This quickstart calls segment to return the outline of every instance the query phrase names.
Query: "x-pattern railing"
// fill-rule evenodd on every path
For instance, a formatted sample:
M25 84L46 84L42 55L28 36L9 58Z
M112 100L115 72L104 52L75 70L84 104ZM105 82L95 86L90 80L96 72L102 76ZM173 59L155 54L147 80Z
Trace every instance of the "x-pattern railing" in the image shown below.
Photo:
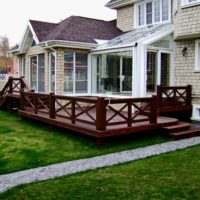
M191 86L189 85L186 87L168 87L158 86L157 89L157 95L159 100L159 106L160 108L169 107L174 107L187 106L191 106Z

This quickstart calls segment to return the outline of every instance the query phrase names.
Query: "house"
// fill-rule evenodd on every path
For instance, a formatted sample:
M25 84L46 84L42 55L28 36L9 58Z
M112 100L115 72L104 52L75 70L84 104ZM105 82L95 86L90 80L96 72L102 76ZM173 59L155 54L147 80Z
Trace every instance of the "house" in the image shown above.
M199 76L200 68L200 29L200 0L110 0L106 6L117 11L117 19L112 21L106 21L74 16L69 17L57 24L30 20L26 29L24 36L18 49L12 53L19 58L19 74L25 77L32 88L39 92L53 92L57 94L68 95L100 95L105 94L109 96L126 97L141 97L151 95L156 92L156 85L184 85L191 84L193 88L193 99L194 107L193 118L200 121L200 87L198 87L200 80Z

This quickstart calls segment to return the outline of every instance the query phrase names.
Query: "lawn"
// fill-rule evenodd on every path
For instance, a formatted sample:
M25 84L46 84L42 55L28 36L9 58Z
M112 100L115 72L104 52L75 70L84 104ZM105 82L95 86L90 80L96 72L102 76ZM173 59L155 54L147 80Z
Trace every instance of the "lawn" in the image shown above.
M141 137L129 137L110 140L104 147L97 147L94 140L90 138L71 133L70 131L54 128L51 131L48 126L44 124L22 118L17 113L13 113L2 111L0 111L0 174L4 174L25 169L33 168L41 166L45 166L50 164L63 162L82 158L86 158L109 153L146 146L167 141L169 140L155 134Z
M61 199L66 200L75 200L79 199L84 200L130 200L152 200L150 199L159 200L199 200L200 194L200 146L194 147L149 158L137 161L102 169L95 170L64 177L32 184L19 186L4 193L0 197L1 200L47 200Z

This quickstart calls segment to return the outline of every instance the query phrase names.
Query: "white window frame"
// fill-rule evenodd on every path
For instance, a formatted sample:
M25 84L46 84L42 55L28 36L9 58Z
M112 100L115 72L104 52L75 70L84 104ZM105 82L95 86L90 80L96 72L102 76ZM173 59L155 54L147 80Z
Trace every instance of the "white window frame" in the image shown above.
M171 22L171 2L172 1L168 0L169 9L168 7L168 20L164 21L162 21L162 0L160 0L160 21L158 22L154 22L155 18L154 13L154 2L157 0L147 0L149 1L140 2L135 4L134 13L135 13L134 20L134 28L141 28L152 25L164 23L168 23ZM152 24L147 24L146 21L146 4L152 2ZM139 25L139 6L144 5L145 4L144 11L145 15L144 13L144 25Z
M196 72L200 72L200 40L196 40L195 43L195 67L194 71Z
M181 6L183 7L187 7L194 6L200 4L200 0L195 0L190 2L190 0L181 0Z

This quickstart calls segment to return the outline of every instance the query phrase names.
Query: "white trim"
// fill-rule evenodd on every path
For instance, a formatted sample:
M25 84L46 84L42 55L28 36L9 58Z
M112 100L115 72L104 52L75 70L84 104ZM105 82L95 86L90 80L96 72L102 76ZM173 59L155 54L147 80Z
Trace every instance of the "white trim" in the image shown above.
M92 68L91 70L92 66L92 58L91 53L87 53L86 56L87 54L87 89L86 87L87 91L87 94L91 94L92 92L92 85L91 87L92 81Z
M193 108L191 120L193 120L200 121L200 105L198 104L193 104Z
M197 0L193 2L189 2L189 0L181 0L181 8L185 8L195 6L200 4L200 0Z
M168 0L168 20L163 21L162 18L162 0L160 0L160 22L154 22L155 18L154 13L154 2L157 0L148 0L140 2L139 2L135 4L134 9L134 27L132 28L142 28L153 25L167 23L171 22L171 6L172 8L171 2L172 1ZM146 4L152 2L152 23L150 24L146 24ZM144 21L144 25L139 26L139 6L144 4L145 6Z
M90 43L78 42L73 41L61 40L47 40L49 41L42 42L37 45L41 45L40 46L45 48L46 47L46 43L48 43L48 46L53 47L51 48L58 47L64 47L71 48L86 49L90 50L93 49L99 45L97 44Z
M194 68L195 72L196 72L200 71L200 47L199 49L200 45L200 40L195 40L195 70Z

